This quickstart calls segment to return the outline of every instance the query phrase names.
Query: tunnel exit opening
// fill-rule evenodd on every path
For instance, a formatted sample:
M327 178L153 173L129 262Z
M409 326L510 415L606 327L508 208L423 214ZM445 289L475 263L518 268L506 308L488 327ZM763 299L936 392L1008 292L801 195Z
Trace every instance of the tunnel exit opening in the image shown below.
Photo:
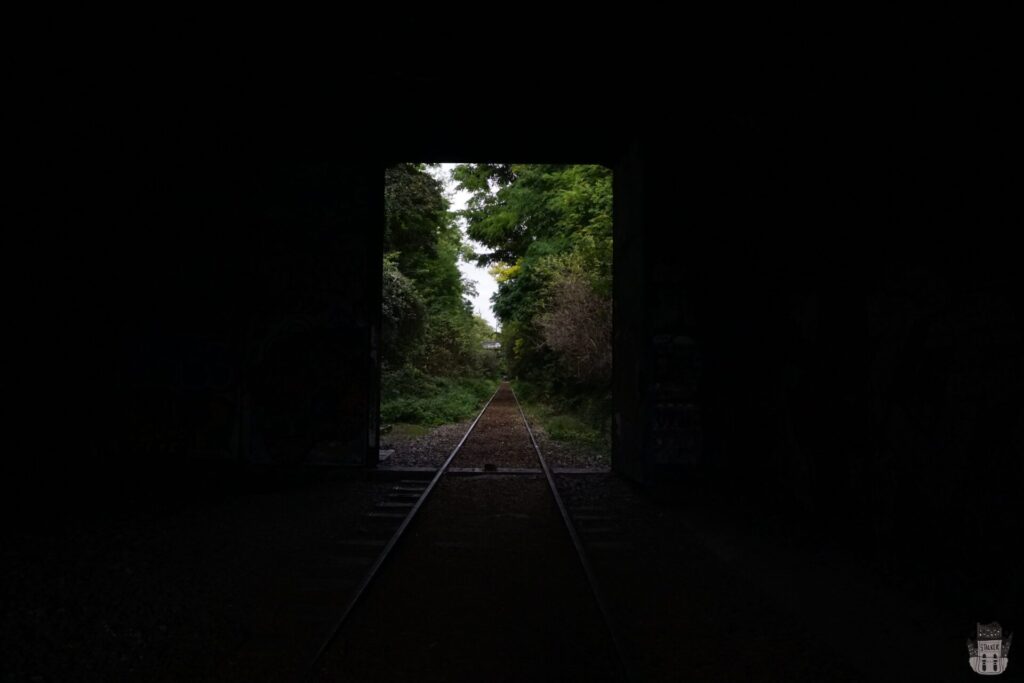
M378 410L371 420L371 458L383 467L428 465L446 453L443 435L475 413L503 378L509 380L546 451L553 453L556 467L606 468L612 465L614 242L615 209L612 168L594 164L403 163L384 169L384 187L379 330L375 352L380 381Z

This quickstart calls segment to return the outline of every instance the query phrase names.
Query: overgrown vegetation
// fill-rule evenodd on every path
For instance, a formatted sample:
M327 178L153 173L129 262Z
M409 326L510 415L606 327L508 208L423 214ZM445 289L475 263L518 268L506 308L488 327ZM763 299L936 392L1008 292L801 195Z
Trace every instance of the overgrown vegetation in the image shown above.
M443 185L420 164L401 164L385 170L385 215L381 341L382 375L381 422L435 425L457 420L472 414L492 392L500 373L498 356L482 348L483 341L495 339L495 331L483 320L473 314L472 303L466 298L474 293L473 284L462 279L457 260L471 257L443 193Z
M455 167L452 176L460 188L472 193L468 208L462 212L468 235L490 251L475 255L467 248L439 183L423 165L403 164L386 170L382 347L382 419L384 423L439 424L469 416L493 390L494 381L503 369L514 378L520 397L553 438L581 442L607 453L610 436L611 390L612 177L609 169L593 165L556 166L548 165L468 164ZM479 264L489 266L499 285L492 304L501 324L502 357L482 348L483 341L497 338L486 322L472 314L472 285L461 278L458 259L475 257Z
M473 413L495 391L495 379L479 377L446 377L429 375L412 367L406 367L389 373L383 384L381 418L383 423L403 423L433 426L459 420Z
M501 343L509 373L516 378L524 399L543 415L550 435L606 444L611 429L612 309L612 177L610 169L594 165L555 166L549 165L469 164L456 167L452 177L473 196L465 212L469 236L492 250L476 257L481 265L489 265L499 284L493 300L495 312L501 322ZM558 406L556 411L537 406Z
M611 433L606 421L607 407L595 401L588 402L584 400L579 401L575 409L567 409L535 384L520 380L514 380L513 387L524 411L532 424L539 424L552 439L584 445L591 451L608 459L611 453Z

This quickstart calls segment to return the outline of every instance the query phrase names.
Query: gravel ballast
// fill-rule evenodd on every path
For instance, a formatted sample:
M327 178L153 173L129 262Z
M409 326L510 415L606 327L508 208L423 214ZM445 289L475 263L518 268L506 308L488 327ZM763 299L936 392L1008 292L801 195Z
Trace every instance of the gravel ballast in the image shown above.
M471 418L459 422L439 426L420 436L386 435L382 436L382 451L390 453L380 466L383 469L418 467L440 467L473 422ZM530 427L547 462L553 469L571 469L607 471L609 467L609 457L581 443L553 440L541 424L531 419ZM539 466L531 450L525 450L521 440L504 444L516 453L511 455L493 447L501 443L489 444L489 451L472 450L459 456L453 467L481 467L490 464L501 467L535 468ZM506 387L498 390L492 405L504 426L521 422L518 405L513 399L511 390ZM477 428L491 430L504 428L485 426ZM465 448L476 449L468 442ZM531 448L527 438L527 449Z
M430 430L427 434L416 437L405 437L386 435L382 436L382 451L387 450L392 452L381 464L380 468L419 467L439 468L472 424L472 418L462 421L439 426Z
M461 477L453 474L443 477L320 663L316 680L401 681L607 681L620 680L614 647L545 477L539 474L481 474ZM452 467L536 468L539 463L511 390L504 384L453 461Z

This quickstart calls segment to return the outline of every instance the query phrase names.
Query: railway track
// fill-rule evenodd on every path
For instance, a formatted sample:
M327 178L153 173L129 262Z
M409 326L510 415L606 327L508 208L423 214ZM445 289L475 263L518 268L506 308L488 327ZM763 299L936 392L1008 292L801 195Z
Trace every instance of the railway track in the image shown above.
M572 516L562 501L551 472L511 388L503 382L431 480L401 480L367 518L394 529L387 541L375 540L379 551L307 666L305 680L629 680L619 641Z

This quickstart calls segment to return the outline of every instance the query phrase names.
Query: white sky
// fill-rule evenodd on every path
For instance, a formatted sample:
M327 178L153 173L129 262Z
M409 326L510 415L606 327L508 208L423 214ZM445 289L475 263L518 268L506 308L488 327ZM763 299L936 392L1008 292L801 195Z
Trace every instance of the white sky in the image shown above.
M466 280L474 282L478 292L477 296L472 299L475 313L489 322L496 330L500 327L491 307L490 297L497 291L497 283L485 268L478 267L475 262L465 262L460 260L458 266ZM447 196L451 204L451 210L458 211L466 208L466 204L471 195L466 191L455 191L456 184L450 180L450 172L458 163L442 163L439 170L435 168L429 169L432 174L444 183ZM489 250L482 245L468 238L465 231L465 220L460 218L459 223L464 239L478 253L484 253Z

